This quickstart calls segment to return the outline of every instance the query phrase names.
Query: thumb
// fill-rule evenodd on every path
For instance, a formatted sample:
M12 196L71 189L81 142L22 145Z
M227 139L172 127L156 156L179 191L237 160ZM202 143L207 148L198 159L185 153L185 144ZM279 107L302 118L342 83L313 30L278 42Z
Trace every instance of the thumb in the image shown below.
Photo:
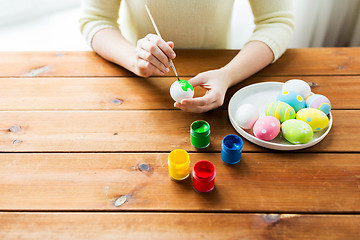
M206 79L205 78L202 74L198 74L198 75L188 81L193 87L199 86L200 85L204 83Z

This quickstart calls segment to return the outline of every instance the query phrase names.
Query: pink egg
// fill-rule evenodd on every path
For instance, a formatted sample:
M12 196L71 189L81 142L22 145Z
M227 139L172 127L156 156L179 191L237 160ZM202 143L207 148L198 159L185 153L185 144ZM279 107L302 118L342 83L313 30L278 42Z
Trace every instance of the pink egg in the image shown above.
M256 137L262 140L264 140L268 141L273 139L279 134L280 130L280 123L278 119L272 116L265 116L265 117L258 119L255 123L253 128L253 132Z

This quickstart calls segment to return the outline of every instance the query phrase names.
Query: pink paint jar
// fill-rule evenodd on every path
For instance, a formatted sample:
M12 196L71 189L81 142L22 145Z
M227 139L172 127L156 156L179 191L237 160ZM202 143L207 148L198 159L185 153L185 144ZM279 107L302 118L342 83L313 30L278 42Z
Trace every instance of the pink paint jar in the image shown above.
M200 192L210 192L214 187L216 171L215 173L215 167L211 162L204 160L195 163L192 174L193 180L193 185L194 189Z

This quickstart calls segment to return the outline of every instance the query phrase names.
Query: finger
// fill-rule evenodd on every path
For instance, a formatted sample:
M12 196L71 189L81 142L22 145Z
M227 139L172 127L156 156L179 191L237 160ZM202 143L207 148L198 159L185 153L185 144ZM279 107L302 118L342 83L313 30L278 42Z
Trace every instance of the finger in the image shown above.
M167 41L169 42L165 42L173 49L174 49L174 43L171 41Z
M175 102L174 105L174 107L176 107L182 110L187 112L200 113L206 112L213 109L217 107L218 106L214 103L210 104L210 105L194 107L186 107L181 104L177 102Z
M181 104L177 102L175 102L174 104L174 108L175 107L187 112L199 113L203 112L202 108L201 107L193 108L189 108L185 107Z
M216 96L209 91L204 96L195 98L186 98L181 100L181 104L186 107L194 107L205 106L211 104L217 100Z
M150 53L161 62L164 66L166 68L170 67L170 62L168 58L160 49L157 45L150 41L144 41L141 46L141 48Z
M139 59L138 62L138 67L143 70L142 71L143 75L147 75L149 76L154 75L163 76L164 74L164 72L163 72L159 69L149 62L142 59Z
M151 42L158 46L163 53L168 57L166 58L174 59L176 56L175 52L173 50L163 39L158 36L154 35L149 35L147 39Z
M165 53L162 51L158 45L149 39L148 39L142 42L141 47L142 48L147 51L151 53L161 62L165 65L169 60ZM170 48L169 45L168 47Z
M149 52L143 49L139 49L141 50L137 51L137 54L139 58L149 62L157 68L162 72L165 72L163 73L169 72L169 68L165 67L160 61Z
M202 84L206 81L206 80L205 76L204 78L202 74L199 74L193 78L187 81L194 87L198 86Z
M207 94L202 97L196 98L187 98L182 100L181 103L176 104L175 107L177 107L185 111L192 112L204 112L209 110L213 108L215 108L216 102L216 98L213 94L209 93L211 94Z

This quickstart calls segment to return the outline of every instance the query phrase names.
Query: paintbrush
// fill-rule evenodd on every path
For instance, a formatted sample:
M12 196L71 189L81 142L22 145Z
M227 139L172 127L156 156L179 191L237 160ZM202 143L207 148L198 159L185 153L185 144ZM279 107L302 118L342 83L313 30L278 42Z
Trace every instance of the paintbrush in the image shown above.
M146 3L145 6L145 7L151 21L154 27L157 34L160 38L162 38L160 33L155 23L153 18L147 5ZM174 72L176 76L178 81L180 81L179 77L178 76L177 72L173 63L171 59L170 58L170 63Z

